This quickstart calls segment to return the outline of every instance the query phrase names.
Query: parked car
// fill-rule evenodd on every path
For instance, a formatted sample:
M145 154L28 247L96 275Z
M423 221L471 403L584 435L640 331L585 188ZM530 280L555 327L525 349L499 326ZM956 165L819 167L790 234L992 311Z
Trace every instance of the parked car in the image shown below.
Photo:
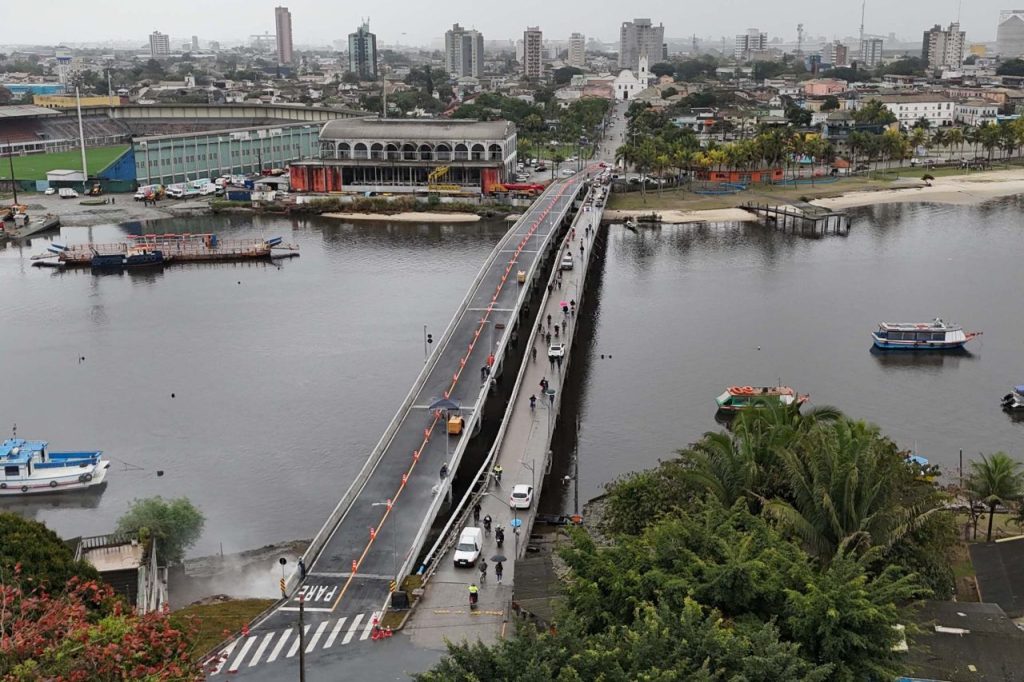
M550 344L548 351L548 357L554 359L552 358L565 357L565 344L561 343L556 344Z
M467 527L461 532L454 554L454 567L471 567L475 566L479 558L482 547L482 530L478 527Z
M199 189L199 195L206 196L215 194L218 188L218 187L215 183L210 183L205 185Z
M44 192L45 195L52 195L56 194L57 190L56 189L52 187L48 187Z
M569 177L575 175L576 171L570 168L566 168L561 171L561 174L565 177Z
M533 486L525 484L517 484L513 486L510 496L510 508L515 509L529 509L532 503L533 491Z
M61 188L58 192L58 196L62 199L77 198L79 195L77 191L71 188Z
M165 194L168 198L173 199L181 199L185 196L185 192L184 188L180 187L173 187L167 189Z
M574 262L571 253L566 253L562 258L560 264L560 270L572 270L574 267Z

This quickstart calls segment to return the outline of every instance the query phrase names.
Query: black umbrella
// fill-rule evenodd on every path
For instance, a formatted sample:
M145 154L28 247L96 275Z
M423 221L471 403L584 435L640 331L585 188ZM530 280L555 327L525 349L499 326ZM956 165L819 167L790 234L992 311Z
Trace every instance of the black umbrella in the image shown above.
M433 410L440 409L453 411L457 411L461 409L459 404L449 399L442 398L435 401L429 405L428 409Z
M500 554L495 555L491 557L491 562L503 562L507 560L507 559L504 555Z

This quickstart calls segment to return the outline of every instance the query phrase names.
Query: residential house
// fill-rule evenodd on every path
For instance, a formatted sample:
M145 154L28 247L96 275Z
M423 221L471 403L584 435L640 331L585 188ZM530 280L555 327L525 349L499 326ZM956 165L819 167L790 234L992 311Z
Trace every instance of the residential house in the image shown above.
M952 99L940 94L922 93L918 94L894 95L876 95L861 101L878 100L895 115L899 124L907 128L911 127L922 118L927 120L932 127L947 126L952 125L954 120L954 103Z
M999 109L997 105L991 101L978 98L956 103L954 107L954 120L965 125L976 127L990 123L994 123L997 119Z

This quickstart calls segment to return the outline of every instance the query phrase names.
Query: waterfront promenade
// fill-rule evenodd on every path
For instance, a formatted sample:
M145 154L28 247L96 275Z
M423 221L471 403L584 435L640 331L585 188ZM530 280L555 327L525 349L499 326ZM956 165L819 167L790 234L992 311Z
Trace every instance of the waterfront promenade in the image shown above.
M441 555L429 569L424 594L404 627L412 643L423 648L443 648L444 640L457 641L464 640L492 643L512 627L509 609L514 593L515 559L524 556L551 456L550 445L562 399L562 387L575 351L576 313L581 307L596 234L601 218L603 203L587 203L577 217L570 232L559 246L557 263L565 252L573 255L574 269L551 273L552 293L546 293L538 319L542 328L533 327L530 344L537 349L536 361L527 356L514 389L504 422L483 475L488 479L482 493L468 498L447 541L437 552ZM505 528L504 548L498 549L493 533L484 539L483 556L488 563L487 582L481 585L477 568L455 568L452 557L452 542L463 527L480 525L472 519L472 505L477 500L481 506L480 517L491 516L494 528ZM534 498L530 509L511 510L508 497L513 485L522 483L534 485ZM566 354L561 366L549 360L544 335L551 331L553 343L566 343ZM492 557L498 554L506 556L502 585L497 584ZM480 587L478 609L469 611L468 586L475 582ZM489 472L493 463L504 469L500 483ZM552 330L556 324L568 330L555 339ZM568 315L563 312L562 302L576 303ZM546 378L550 393L543 395L539 383ZM530 409L530 395L537 397L536 408Z
M294 658L300 647L296 625L301 595L305 617L304 652L314 656L326 650L367 641L374 621L389 597L391 582L408 571L418 554L450 480L439 476L443 464L454 473L469 439L475 431L490 390L491 378L502 370L504 353L513 333L526 336L526 330L519 328L519 316L563 221L584 184L583 175L553 183L501 240L483 267L393 421L305 555L306 574L294 573L285 582L288 598L228 644L206 666L210 677L224 673L274 676L268 669ZM466 428L460 435L448 436L446 425L435 406L441 399L460 405ZM524 271L526 282L518 285L517 274ZM544 287L538 283L535 300Z

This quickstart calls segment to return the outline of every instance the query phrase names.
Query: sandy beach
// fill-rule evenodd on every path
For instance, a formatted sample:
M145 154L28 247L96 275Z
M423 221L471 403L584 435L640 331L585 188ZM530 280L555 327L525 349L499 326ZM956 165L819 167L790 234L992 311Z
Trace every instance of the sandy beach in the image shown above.
M920 186L872 191L852 192L839 197L818 199L811 203L831 209L851 208L884 203L911 202L958 204L970 204L979 203L995 198L1024 193L1024 169L1013 170L981 172L965 175L939 177L932 181L930 186L926 186L918 180Z
M406 222L431 223L464 223L475 222L481 219L479 215L471 213L408 212L392 214L366 213L354 213L338 212L336 213L323 213L322 217L334 218L352 221Z

